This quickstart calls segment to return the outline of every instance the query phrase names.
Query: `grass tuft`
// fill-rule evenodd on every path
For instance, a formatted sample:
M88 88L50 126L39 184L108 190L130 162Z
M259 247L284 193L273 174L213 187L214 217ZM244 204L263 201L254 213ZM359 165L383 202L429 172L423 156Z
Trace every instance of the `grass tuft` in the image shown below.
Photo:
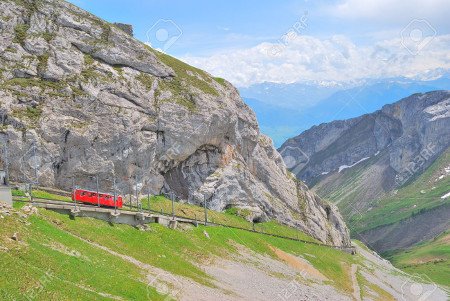
M47 70L49 55L49 53L46 53L38 57L38 61L37 70L39 74L43 73Z
M23 46L27 37L27 31L29 30L30 26L26 24L18 24L14 29L15 33L15 37L13 41L16 43L18 43Z
M213 79L218 83L222 85L222 86L226 86L226 82L225 79L218 77L214 77Z

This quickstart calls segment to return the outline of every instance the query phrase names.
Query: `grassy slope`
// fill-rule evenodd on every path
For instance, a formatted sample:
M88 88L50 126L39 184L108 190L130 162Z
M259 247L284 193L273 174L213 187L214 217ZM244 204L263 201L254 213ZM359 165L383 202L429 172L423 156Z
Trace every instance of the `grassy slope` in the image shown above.
M211 210L208 210L208 221L220 224L247 229L253 229L253 224L245 219L246 213L245 211L235 210L228 210L225 212L219 212ZM280 224L274 221L259 223L254 225L254 230L272 234L281 235L304 240L318 242L317 240L300 231ZM191 204L175 203L175 209L176 215L204 221L205 216L203 207L196 206ZM164 197L160 196L151 197L150 206L152 210L161 211L161 208L164 213L171 213L172 207L171 201ZM141 200L144 210L148 208L148 202L146 198Z
M409 273L426 275L433 281L439 284L444 285L450 288L450 231L448 231L431 241L421 243L407 250L398 251L387 255L393 264Z
M225 212L219 212L211 210L207 210L208 217L208 221L233 227L237 227L251 230L253 227L257 231L271 234L280 235L307 241L319 242L317 240L296 229L282 225L275 221L271 221L254 225L245 219L246 212L235 208L232 208L236 210L228 210ZM172 205L171 201L163 196L152 196L149 203L147 198L141 199L141 202L143 210L147 210L150 205L151 210L157 211L166 214L171 214L172 210ZM204 221L205 215L204 208L194 205L175 202L175 215L194 219L196 218L200 221ZM38 198L60 201L72 202L70 197L62 196L39 190L33 190L33 197ZM19 199L26 194L22 191L18 190L13 190L13 194L18 199ZM123 209L130 210L126 203Z
M142 278L142 272L133 265L96 248L74 237L57 225L62 221L50 214L45 214L40 217L34 216L27 220L13 216L8 216L1 220L0 235L1 254L0 269L0 300L23 300L27 299L46 300L109 300L98 293L107 293L127 299L136 299L148 293L156 300L163 300L162 296L158 295L154 289L147 289L146 285L138 280ZM19 235L21 242L17 243L9 238L16 231ZM45 285L45 289L40 288Z
M172 230L156 224L150 226L151 231L141 231L126 225L114 225L88 218L80 218L72 219L68 216L41 209L38 216L35 215L26 220L13 215L1 220L0 235L0 252L2 260L0 266L0 298L24 300L23 294L37 294L36 300L97 300L108 299L95 292L114 295L127 299L141 300L148 292L145 280L145 271L129 263L87 243L86 240L105 246L118 253L132 256L140 261L163 269L175 274L185 276L207 286L214 286L211 278L202 271L201 264L209 261L216 256L223 258L239 252L235 243L241 244L256 252L277 258L269 246L278 248L286 252L297 255L312 254L316 256L307 258L321 273L332 280L331 284L341 291L347 293L351 292L351 279L348 271L351 264L360 262L361 258L332 249L263 235L246 231L220 227L201 227L184 230ZM19 243L10 239L13 232L19 233L21 242ZM154 289L149 289L153 301L161 298ZM50 281L45 280L45 272L51 274ZM209 233L210 239L205 238L204 229ZM46 289L38 289L41 283Z
M427 170L409 184L399 189L396 194L382 199L377 202L372 210L364 214L362 218L358 222L349 224L355 225L352 230L360 232L383 225L394 223L411 216L415 214L419 214L421 210L428 210L450 202L450 198L442 199L440 197L449 192L450 188L450 176L447 176L442 179L438 179L444 168L450 166L450 149L447 149Z

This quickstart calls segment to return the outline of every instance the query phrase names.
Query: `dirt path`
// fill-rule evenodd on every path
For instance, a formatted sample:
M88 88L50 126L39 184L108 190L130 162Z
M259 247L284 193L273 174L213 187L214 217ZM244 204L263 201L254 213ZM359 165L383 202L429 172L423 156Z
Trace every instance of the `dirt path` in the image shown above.
M353 290L352 297L357 301L361 301L360 288L357 279L358 266L356 264L352 264L351 269L351 275Z

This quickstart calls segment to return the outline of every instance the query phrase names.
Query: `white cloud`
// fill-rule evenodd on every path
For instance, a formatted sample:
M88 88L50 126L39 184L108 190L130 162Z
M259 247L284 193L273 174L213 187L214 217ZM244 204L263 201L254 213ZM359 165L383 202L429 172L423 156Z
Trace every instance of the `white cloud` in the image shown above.
M414 76L430 70L441 68L450 68L450 35L430 36L426 44L414 41L406 34L402 44L401 37L394 39L382 41L372 46L358 46L349 39L343 36L334 36L328 39L319 39L311 36L297 35L290 37L289 41L284 44L276 43L261 43L253 47L223 53L219 53L206 57L188 56L181 58L189 63L206 70L215 76L219 76L227 79L238 86L246 86L267 81L274 82L288 83L306 81L347 81L365 78L372 78L402 76ZM417 49L417 55L410 54L416 52Z

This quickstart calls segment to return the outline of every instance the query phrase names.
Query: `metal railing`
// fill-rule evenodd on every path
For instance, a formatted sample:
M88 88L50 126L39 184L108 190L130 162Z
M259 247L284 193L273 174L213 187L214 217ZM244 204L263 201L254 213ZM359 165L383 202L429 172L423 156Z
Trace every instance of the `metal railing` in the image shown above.
M126 211L145 212L152 213L168 217L174 219L183 219L194 224L201 224L207 226L216 226L239 230L250 232L283 239L300 242L308 244L331 248L341 250L356 250L355 246L339 246L310 241L298 238L276 234L262 231L258 231L253 225L252 229L210 221L207 218L207 211L205 214L206 218L202 221L196 218L192 218L187 216L176 215L175 200L172 195L172 212L168 213L163 211L162 209L158 211L150 208L142 209L142 202L137 205L127 204L128 210L125 208L114 208L104 207L107 209L119 211ZM32 200L21 200L16 197L13 200L17 202L36 203L42 203L57 202L63 204L72 204L69 202L40 198L35 198ZM79 202L73 202L74 206L80 208L91 208L96 206L94 205L90 205ZM45 191L44 189L40 188L40 190Z

